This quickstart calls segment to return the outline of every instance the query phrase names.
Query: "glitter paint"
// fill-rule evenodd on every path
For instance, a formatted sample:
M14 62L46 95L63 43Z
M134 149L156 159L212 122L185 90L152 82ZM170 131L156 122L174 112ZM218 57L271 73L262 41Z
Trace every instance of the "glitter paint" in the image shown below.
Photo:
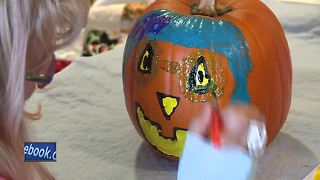
M210 88L212 83L211 78L208 73L208 69L207 67L205 58L202 56L200 56L196 64L191 71L191 73L189 73L189 76L187 81L187 85L186 89L189 91L192 91L196 93L197 94L205 94L209 92ZM203 85L199 85L197 84L201 82L205 80L203 79L207 79L209 81ZM201 64L203 67L203 71L201 71L200 72L199 67Z
M128 38L125 50L124 59L124 67L131 52L142 38L146 38L150 40L158 40L175 44L190 48L199 48L206 49L224 56L228 61L228 65L232 73L236 83L231 99L231 103L240 102L249 104L251 101L247 86L247 77L252 68L252 63L249 54L249 49L245 38L241 32L237 27L226 21L218 20L197 16L186 16L166 10L156 10L144 15L134 26Z

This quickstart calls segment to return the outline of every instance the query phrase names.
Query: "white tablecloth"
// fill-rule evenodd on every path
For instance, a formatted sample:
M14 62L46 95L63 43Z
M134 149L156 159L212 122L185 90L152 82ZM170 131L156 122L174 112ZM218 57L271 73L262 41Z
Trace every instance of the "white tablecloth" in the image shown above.
M122 57L124 45L119 45L116 49L98 56L73 62L69 68L58 74L52 84L54 88L46 92L37 92L29 102L27 109L31 109L39 102L43 105L44 111L43 119L31 124L35 136L34 141L52 141L57 142L57 156L58 162L49 164L50 169L58 179L96 179L129 180L133 179L142 180L170 180L176 179L177 163L165 159L153 153L138 135L131 124L124 103L122 88ZM289 4L267 1L268 5L275 11L286 31L291 51L294 71L292 107L286 123L280 134L268 149L264 157L259 160L257 172L257 179L286 179L290 180L301 179L313 169L320 159L320 55L320 6L315 6L296 4Z

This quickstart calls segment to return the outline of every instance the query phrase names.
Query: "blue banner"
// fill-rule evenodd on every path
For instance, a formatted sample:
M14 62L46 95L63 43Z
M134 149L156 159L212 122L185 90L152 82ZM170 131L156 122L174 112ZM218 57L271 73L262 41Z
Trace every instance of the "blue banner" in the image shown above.
M25 142L24 145L24 161L30 161L35 162L33 161L42 162L56 162L56 142Z

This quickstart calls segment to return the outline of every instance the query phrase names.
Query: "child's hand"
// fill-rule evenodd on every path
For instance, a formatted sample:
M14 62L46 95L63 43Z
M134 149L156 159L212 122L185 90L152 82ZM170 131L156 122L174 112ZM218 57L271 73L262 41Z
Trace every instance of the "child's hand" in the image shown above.
M242 104L236 104L228 107L223 110L222 113L223 126L224 128L222 134L222 144L226 146L226 145L237 144L241 146L245 149L249 151L249 154L256 157L262 154L265 147L267 138L266 135L266 130L264 122L264 118L257 108L250 106Z
M207 102L203 109L200 115L199 116L192 119L191 124L189 130L192 132L202 136L203 137L207 137L208 133L208 129L210 124L211 119L210 114L211 116L212 106L208 103Z
M266 133L265 126L263 120L264 119L260 112L254 107L242 104L235 104L223 109L221 113L222 119L223 128L221 132L221 137L222 147L233 145L238 145L249 151L250 155L257 156L261 154L266 144ZM210 127L212 106L208 103L199 117L193 119L192 123L189 130L200 135L203 137L208 137L208 128Z

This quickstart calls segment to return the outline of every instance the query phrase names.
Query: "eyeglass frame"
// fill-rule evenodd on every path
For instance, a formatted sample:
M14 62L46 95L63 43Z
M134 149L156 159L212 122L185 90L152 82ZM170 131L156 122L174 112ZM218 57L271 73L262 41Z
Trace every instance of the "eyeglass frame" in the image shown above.
M46 86L51 83L52 80L55 73L56 61L56 59L55 54L52 54L50 58L51 64L49 68L50 68L47 75L43 74L33 75L26 75L25 80L27 81L36 83L38 88L40 88L40 89ZM41 86L38 85L41 84Z

